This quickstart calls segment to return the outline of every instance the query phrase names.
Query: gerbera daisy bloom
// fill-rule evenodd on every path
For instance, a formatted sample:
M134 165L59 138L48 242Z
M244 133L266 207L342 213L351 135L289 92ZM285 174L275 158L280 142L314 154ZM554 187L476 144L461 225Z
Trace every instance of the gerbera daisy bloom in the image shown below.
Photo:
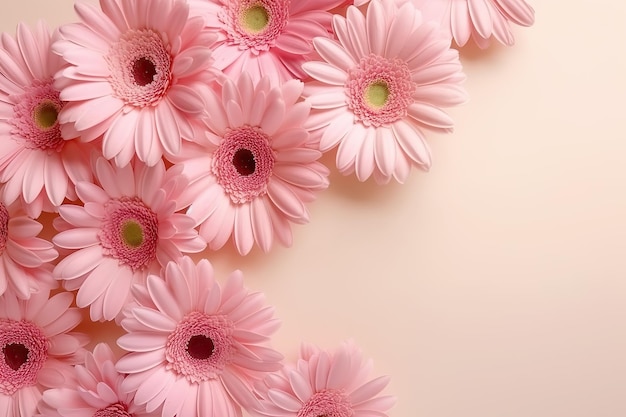
M107 159L114 158L119 167L126 165L135 154L148 165L155 165L164 153L175 154L180 150L181 138L191 140L194 136L193 120L203 113L202 91L215 77L215 69L211 67L210 47L216 36L203 28L203 20L199 17L189 17L189 6L182 0L100 0L101 11L94 6L80 2L74 7L82 22L60 27L63 39L54 43L53 48L69 64L57 80L61 99L68 102L59 117L64 122L72 122L84 141L91 141L103 135L102 150Z
M185 214L178 213L177 199L186 185L186 180L177 167L166 171L163 162L150 167L136 160L122 168L114 166L103 158L99 158L95 164L95 175L99 185L87 182L78 182L76 191L84 206L65 204L59 208L59 217L54 225L61 231L52 238L56 246L73 251L59 262L53 272L56 279L65 280L65 287L69 290L78 290L76 303L80 308L89 306L92 321L112 320L117 316L131 295L130 288L133 283L143 283L149 272L157 272L168 262L182 256L182 252L193 253L202 251L206 245L194 229L195 221Z
M448 36L454 39L457 45L464 46L471 38L481 48L488 48L490 37L494 38L501 43L507 45L513 45L515 41L511 28L510 23L514 23L521 26L531 26L534 22L534 9L524 0L411 0L422 12L425 19L431 19L437 22Z
M364 361L361 351L352 343L345 343L335 352L322 351L312 346L303 346L300 357L295 365L284 367L281 371L271 374L257 390L261 398L260 405L255 411L259 414L274 417L316 417L321 416L344 417L368 417L373 416L386 417L386 411L392 407L395 402L395 397L387 395L380 395L389 382L389 377L385 376L370 379L372 361Z
M118 345L129 352L116 363L118 371L128 374L121 387L128 392L135 392L135 404L145 404L148 411L160 409L162 417L184 416L189 417L219 416L226 417L241 416L241 407L250 407L256 400L252 393L252 384L259 382L267 373L280 369L282 356L267 345L270 336L277 330L279 323L273 316L273 308L266 306L262 293L252 293L243 287L242 274L238 271L231 274L222 288L216 281L211 264L205 258L196 265L189 257L183 257L178 263L170 262L163 271L163 278L151 274L147 279L147 287L135 286L137 304L129 309L121 324L128 333L118 338Z
M116 357L107 343L98 343L92 352L86 352L84 365L75 365L75 379L60 388L50 389L44 392L42 400L39 405L39 417L156 417L155 414L145 412L145 407L141 407L134 403L133 394L122 393L121 386L125 376L115 369Z
M6 290L13 292L18 298L28 299L33 292L37 292L43 289L51 289L57 285L52 275L52 262L57 258L58 253L50 242L41 238L37 237L43 228L41 223L25 215L16 202L8 206L0 201L0 297Z
M84 356L82 347L88 342L86 335L71 332L81 321L81 312L76 308L70 307L74 296L68 292L59 293L49 298L49 291L41 291L33 294L29 300L19 300L14 294L6 293L0 299L0 415L8 417L18 417L33 416L44 390L61 386L70 380L74 365L80 362Z
M328 186L328 169L318 161L322 154L312 147L308 132L303 126L309 114L309 104L299 100L304 85L299 81L291 80L278 87L271 87L268 79L264 78L256 84L244 72L237 81L225 80L221 94L213 92L205 97L211 110L208 120L207 142L203 145L190 144L181 153L185 174L193 181L187 193L194 197L188 212L200 225L200 235L206 239L211 249L220 249L231 235L240 254L248 254L255 242L267 253L275 236L283 245L290 246L292 238L289 222L304 223L308 221L308 212L304 204L313 200L316 192Z
M53 75L62 67L62 60L50 50L53 39L45 23L41 22L32 30L23 24L18 25L16 39L5 33L0 36L0 134L2 141L0 148L0 182L6 183L3 193L5 201L9 204L17 200L22 201L29 215L37 218L42 210L53 211L67 198L74 199L74 182L89 179L88 151L75 140L77 136L69 126L62 127L58 117L65 104L60 98L58 90L53 86Z
M431 163L430 153L424 138L423 127L446 132L452 129L453 121L440 107L460 104L466 100L466 94L460 85L464 78L457 50L450 49L450 41L443 38L434 23L423 23L419 12L410 2L398 7L393 3L374 0L367 7L366 18L356 6L349 6L346 17L334 15L333 26L339 42L321 37L314 40L315 48L324 61L309 61L302 68L317 81L305 85L305 93L314 110L307 127L322 130L319 147L324 153L338 145L336 160L339 171L345 175L355 172L358 179L363 182L373 174L378 183L388 182L392 177L401 183L407 178L412 164L428 169Z
M205 18L207 27L217 32L219 36L214 48L215 66L235 78L242 72L250 74L254 80L258 80L265 75L271 77L272 82L279 83L295 78L302 78L306 75L301 71L301 65L313 51L312 40L315 36L329 37L332 15L329 11L345 2L347 0L314 0L300 1L278 0L189 0L193 13L199 14Z

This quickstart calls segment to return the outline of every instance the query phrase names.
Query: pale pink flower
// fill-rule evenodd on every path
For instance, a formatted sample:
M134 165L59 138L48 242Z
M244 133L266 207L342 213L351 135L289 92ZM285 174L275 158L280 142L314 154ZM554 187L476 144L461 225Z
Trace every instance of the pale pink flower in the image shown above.
M118 372L115 368L116 358L110 347L105 343L98 343L92 352L85 353L85 360L83 365L76 365L73 379L62 387L45 391L39 407L39 417L158 417L153 413L146 413L145 408L134 403L134 395L122 392L121 385L125 375Z
M57 286L52 274L52 262L57 258L58 253L50 242L38 237L44 226L40 222L25 215L17 203L6 205L0 201L0 296L9 291L13 293L20 299L28 299L32 293L42 290L48 290Z
M216 36L204 28L201 17L189 17L189 7L183 0L100 0L101 10L81 1L74 7L82 22L61 27L62 40L56 41L52 48L69 63L57 80L61 99L68 102L59 117L63 122L72 122L84 141L91 141L103 135L102 150L107 159L114 158L118 166L126 165L135 154L150 166L156 164L164 153L175 154L179 151L182 139L193 140L195 119L203 113L202 92L215 77L215 70L211 66L210 47Z
M53 85L53 76L62 66L62 60L53 53L50 46L53 38L43 22L39 22L32 30L23 24L18 25L16 39L3 32L0 38L0 182L6 183L3 192L5 201L9 204L17 200L22 201L29 215L37 218L42 210L53 211L67 198L75 199L74 186L76 181L89 179L88 150L74 138L78 135L68 126L61 127L58 117L65 104L59 97L59 93Z
M209 416L232 417L241 416L241 407L250 407L256 400L252 393L252 384L259 382L267 373L280 369L282 356L268 346L269 337L277 330L279 323L273 316L273 308L265 305L263 294L251 292L244 288L242 274L238 271L231 274L222 288L215 279L212 266L205 258L196 265L188 256L178 262L170 262L163 271L163 277L151 274L147 279L147 287L135 286L137 304L129 309L121 324L128 333L118 338L118 345L129 352L117 362L118 371L129 374L121 385L126 392L135 392L135 404L145 404L148 411L160 409L161 417L202 417Z
M531 26L534 22L534 9L524 0L411 0L422 12L425 19L434 20L439 24L446 35L454 39L457 45L464 46L471 38L481 48L488 48L490 38L494 38L501 43L507 45L513 45L515 41L510 22L522 26Z
M371 379L372 362L364 360L361 351L352 342L347 342L334 352L323 351L311 346L303 346L300 357L295 365L285 366L282 370L267 377L262 385L259 385L257 391L261 398L259 406L255 411L259 414L272 417L317 417L321 416L344 417L385 417L387 410L391 408L395 402L395 397L380 394L387 385L390 377L382 376Z
M345 18L336 14L332 24L339 41L322 38L314 39L315 48L324 61L309 61L302 68L317 81L306 84L304 94L314 110L306 126L320 132L320 149L325 152L338 146L336 161L339 171L345 175L355 172L358 179L362 182L372 175L377 182L386 184L392 177L401 183L407 178L412 164L428 169L432 160L423 131L424 127L444 132L452 131L453 121L441 108L466 102L466 94L461 84L465 79L457 51L450 48L450 41L442 37L434 23L423 23L419 12L411 3L405 3L399 8L394 3L375 0L367 6L367 18L354 6L349 6Z
M49 298L49 291L42 291L33 294L29 300L20 300L13 294L5 293L0 299L0 415L7 417L18 417L33 416L45 389L61 387L71 378L72 366L80 362L84 356L83 347L88 341L86 335L70 332L80 323L82 315L79 310L70 306L74 296L67 292L59 293Z
M221 94L213 92L206 96L209 109L207 140L204 145L190 144L180 153L185 173L193 181L187 193L193 200L187 213L200 223L200 235L206 239L211 249L220 249L231 236L240 254L247 254L256 242L264 252L269 251L275 238L288 247L292 240L290 222L306 223L309 216L305 204L313 200L316 192L328 186L328 169L318 161L322 154L312 147L308 132L303 126L310 112L309 104L299 100L303 86L300 81L291 80L278 87L271 87L268 78L262 78L256 85L247 74L242 74L237 81L225 80Z
M55 224L61 232L53 237L53 242L61 248L73 251L56 265L53 272L57 279L65 281L66 290L78 290L76 302L79 307L89 307L92 320L111 320L117 317L124 305L131 299L130 288L133 283L143 283L149 272L157 272L168 262L182 256L182 252L195 253L202 251L206 245L194 228L195 223L193 218L178 212L177 200L187 183L177 167L166 171L163 162L150 167L136 160L122 168L114 166L103 158L99 158L95 164L95 175L99 185L86 182L78 182L76 191L84 206L66 204L59 208L60 217Z
M215 45L214 55L216 67L235 78L244 71L257 81L264 76L271 77L272 83L280 83L293 78L302 78L306 75L301 71L301 65L313 51L312 40L315 36L330 36L330 26L332 15L329 11L345 2L345 0L311 0L301 1L279 0L189 0L192 12L204 17L208 28L218 33L218 40Z

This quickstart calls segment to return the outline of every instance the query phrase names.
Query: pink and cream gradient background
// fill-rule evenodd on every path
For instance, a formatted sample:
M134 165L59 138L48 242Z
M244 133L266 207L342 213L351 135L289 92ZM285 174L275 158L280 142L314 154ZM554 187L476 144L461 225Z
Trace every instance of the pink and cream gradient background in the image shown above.
M243 270L249 287L264 291L283 323L274 344L292 358L301 339L331 348L352 337L374 361L376 373L392 375L389 391L399 396L392 417L626 417L626 104L626 4L616 0L533 1L537 22L531 29L515 28L517 43L514 48L496 47L482 53L469 47L461 51L471 102L450 112L458 124L454 135L429 135L435 162L430 174L414 171L406 184L382 187L333 174L330 187L311 207L311 224L295 228L295 244L290 250L278 247L266 256L257 251L243 259L230 250L206 254L222 278L235 267ZM45 18L51 26L75 20L71 0L2 1L0 30L13 34L17 23ZM112 325L94 325L90 329L97 338L114 341L119 331Z

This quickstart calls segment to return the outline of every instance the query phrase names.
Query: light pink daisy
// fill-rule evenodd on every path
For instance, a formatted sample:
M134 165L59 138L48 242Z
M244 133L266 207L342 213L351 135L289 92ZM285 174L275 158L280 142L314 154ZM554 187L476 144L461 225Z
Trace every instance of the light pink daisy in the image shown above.
M102 150L107 159L114 158L119 167L126 165L135 154L150 166L156 164L164 153L175 154L180 150L181 138L191 140L195 136L193 122L203 111L202 92L216 75L211 65L210 47L216 36L203 27L203 19L189 16L189 7L184 0L100 0L101 10L81 1L74 7L82 22L61 27L62 40L56 41L52 48L66 60L69 66L61 73L56 85L61 89L60 98L68 102L59 117L64 122L72 122L84 141L91 141L103 135Z
M75 370L75 379L60 388L50 389L44 392L39 407L39 417L158 417L153 413L146 413L145 408L135 404L133 395L122 392L121 385L125 375L118 372L115 368L116 358L110 347L105 343L100 343L94 347L93 353L86 352L84 365L76 365Z
M306 75L301 71L301 65L313 51L312 40L315 36L330 37L330 26L332 15L329 11L345 2L345 0L311 0L301 1L279 0L189 0L193 13L199 14L205 18L207 27L217 32L219 37L214 49L215 65L226 73L236 78L242 71L250 74L254 81L264 76L270 76L273 83L280 83L293 78L302 78Z
M278 87L271 87L267 77L254 84L247 74L242 74L237 81L226 80L220 95L213 92L207 95L208 107L212 109L207 120L209 140L202 146L190 143L180 155L185 167L184 173L193 181L187 193L194 197L188 213L200 223L200 235L206 239L211 249L220 249L231 236L240 254L247 254L256 242L265 252L269 251L275 238L288 247L292 240L290 222L303 223L308 222L308 212L304 204L313 200L316 192L328 186L328 169L318 161L322 153L312 148L308 130L302 128L310 112L310 105L299 100L303 86L300 81L291 80Z
M457 45L464 46L471 38L481 48L488 48L490 38L494 38L501 43L507 45L513 45L515 41L511 28L510 23L514 23L521 26L531 26L534 22L534 9L524 0L411 0L422 12L425 19L436 21L450 38L454 38Z
M149 275L146 287L136 286L138 304L130 309L121 324L128 333L118 338L118 345L129 352L117 362L118 371L129 374L121 385L126 392L135 392L135 404L145 404L148 411L160 409L161 417L200 417L211 416L230 417L241 416L241 407L250 407L256 400L252 393L252 384L259 382L267 373L280 369L282 356L268 346L269 337L277 330L279 323L273 316L273 308L266 306L262 293L252 293L243 287L242 274L238 271L231 274L222 288L216 281L211 264L205 258L196 265L188 256L178 262L170 262L163 271L163 276Z
M65 104L59 97L59 93L53 85L53 75L62 67L62 60L52 52L50 45L53 40L45 23L41 22L32 30L23 24L18 25L16 40L4 32L0 37L0 136L2 143L0 147L0 182L6 183L3 193L6 203L21 200L30 216L38 217L42 210L53 211L67 198L75 199L74 184L80 180L89 180L88 151L75 140L76 135L69 126L62 127L57 117Z
M372 361L364 361L361 351L352 343L344 343L334 352L322 351L313 347L303 346L299 360L292 366L285 366L282 370L267 377L257 391L261 398L260 405L255 411L259 414L272 417L317 417L321 416L338 417L385 417L387 410L391 408L395 402L395 397L387 395L380 395L390 380L386 375L370 380Z
M70 307L74 296L70 293L65 292L57 294L50 298L48 291L41 291L32 295L29 300L20 300L12 294L6 293L0 299L0 415L7 417L18 417L33 416L44 389L60 387L71 378L72 366L80 362L84 355L82 347L89 341L84 334L70 332L81 322L81 312L76 308Z
M37 237L43 228L41 223L25 215L16 202L8 206L0 201L0 296L7 291L13 292L19 299L28 299L32 293L42 290L48 290L57 286L52 274L52 262L57 258L58 253L50 242L41 238Z
M76 303L80 308L89 306L92 320L112 320L119 314L122 308L131 298L130 288L133 283L143 283L149 272L157 272L168 262L182 256L182 252L195 253L202 251L206 245L194 228L195 222L191 217L177 212L180 208L176 202L187 183L177 167L166 171L163 162L150 167L136 160L122 168L117 167L100 157L95 164L95 172L98 185L87 182L78 182L76 191L84 206L74 205L62 205L59 209L60 217L54 225L62 231L52 238L56 246L73 251L58 263L53 272L57 279L65 281L66 290L78 290Z
M302 68L317 81L306 84L305 93L314 110L307 126L322 132L319 145L324 152L338 146L336 161L339 171L345 175L355 172L358 179L365 182L372 174L377 182L386 184L392 177L401 183L407 178L412 164L428 169L431 159L422 128L428 128L445 132L452 130L453 120L440 108L466 102L466 94L460 83L465 80L457 51L450 48L450 41L442 37L434 23L423 23L419 12L410 2L398 7L394 3L374 0L367 7L367 18L354 6L349 6L346 17L335 15L333 25L338 41L322 38L314 39L315 48L324 61L309 61Z

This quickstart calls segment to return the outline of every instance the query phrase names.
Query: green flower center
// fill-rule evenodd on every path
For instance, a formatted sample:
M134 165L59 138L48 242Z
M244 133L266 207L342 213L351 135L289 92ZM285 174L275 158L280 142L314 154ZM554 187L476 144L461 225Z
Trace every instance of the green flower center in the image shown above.
M365 99L369 106L374 109L379 109L383 107L387 102L390 94L389 86L383 81L377 81L372 83L366 88L365 93Z
M48 129L52 127L56 124L58 115L58 109L52 101L48 100L44 100L34 108L33 113L33 118L37 126L42 129Z
M134 221L130 220L123 224L121 232L124 243L131 247L135 248L140 247L144 240L143 231L140 224Z
M256 4L243 11L241 18L241 24L248 32L253 33L258 33L264 30L268 26L269 20L269 15L267 10L260 4Z

